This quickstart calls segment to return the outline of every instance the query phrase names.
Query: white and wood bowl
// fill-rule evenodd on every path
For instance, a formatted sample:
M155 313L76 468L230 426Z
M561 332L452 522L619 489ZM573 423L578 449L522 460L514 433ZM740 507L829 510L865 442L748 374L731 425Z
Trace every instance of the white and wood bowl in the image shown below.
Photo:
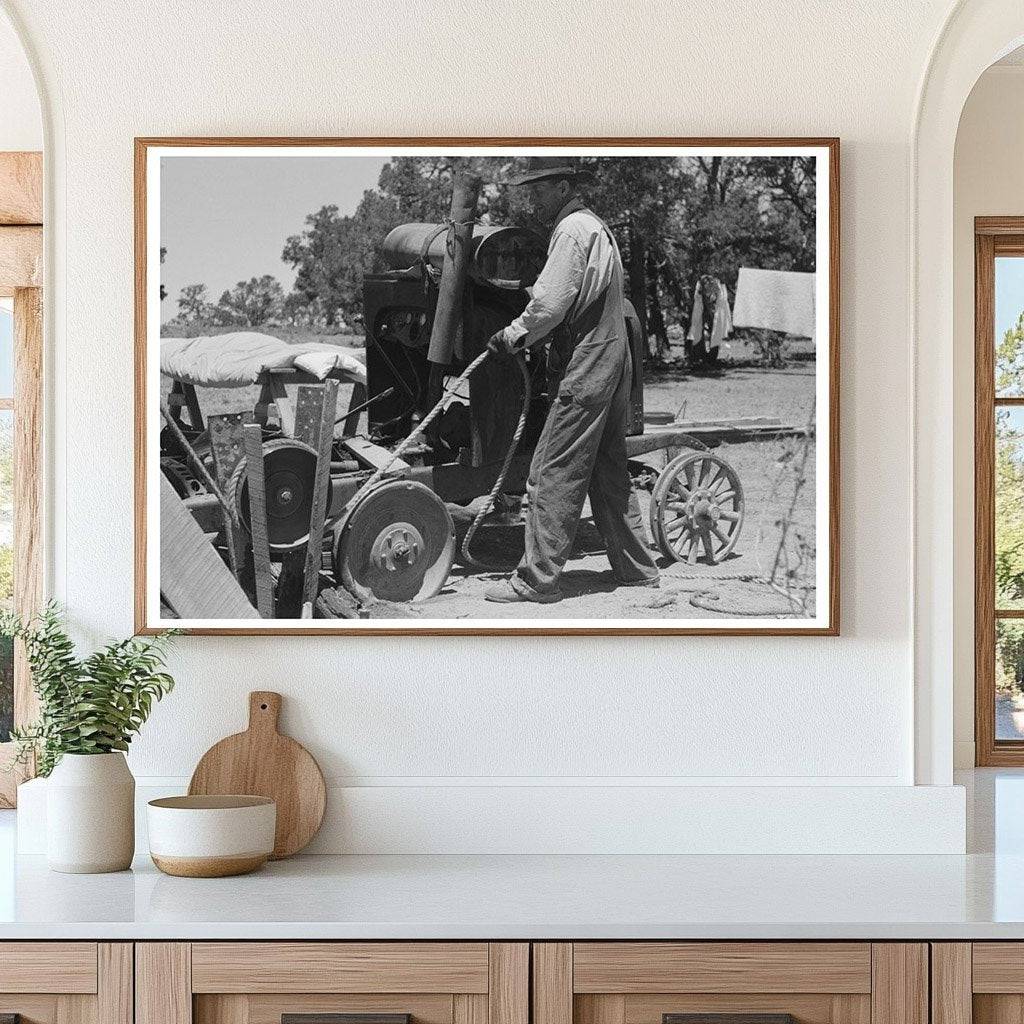
M162 871L170 875L186 877L223 877L248 873L262 866L272 853L275 839L276 803L267 797L240 795L196 795L155 799L149 802L147 812L150 851L153 862Z

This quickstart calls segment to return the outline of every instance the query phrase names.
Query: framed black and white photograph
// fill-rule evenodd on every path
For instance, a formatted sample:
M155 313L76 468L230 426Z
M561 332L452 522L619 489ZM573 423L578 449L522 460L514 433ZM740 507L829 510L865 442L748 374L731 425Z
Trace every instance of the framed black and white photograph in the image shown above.
M838 630L838 413L839 143L833 139L171 139L136 139L136 626L143 633L174 626L201 633L478 634L836 634Z

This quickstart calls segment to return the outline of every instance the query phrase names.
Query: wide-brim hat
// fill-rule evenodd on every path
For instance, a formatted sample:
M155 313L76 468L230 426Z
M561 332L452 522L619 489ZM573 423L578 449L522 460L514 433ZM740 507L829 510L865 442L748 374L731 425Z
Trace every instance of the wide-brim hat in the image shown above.
M594 175L590 170L580 167L577 163L566 157L541 157L528 157L526 169L510 177L506 183L512 186L519 186L556 178L567 178L581 183L593 181Z

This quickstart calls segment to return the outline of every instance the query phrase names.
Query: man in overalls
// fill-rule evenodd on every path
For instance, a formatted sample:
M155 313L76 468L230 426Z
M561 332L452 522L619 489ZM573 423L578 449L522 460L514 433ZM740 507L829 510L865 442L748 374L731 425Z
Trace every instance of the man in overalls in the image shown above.
M594 521L604 540L613 572L621 586L658 586L658 572L645 539L639 505L629 479L625 444L632 377L632 364L624 314L623 264L614 238L605 224L587 207L580 195L580 183L591 176L562 157L531 157L527 170L509 183L527 187L536 217L553 228L546 262L534 285L532 297L522 314L489 340L488 347L497 354L513 354L551 338L548 359L549 413L537 445L529 473L524 557L511 578L486 593L488 601L552 603L563 597L558 582L572 547L585 499L589 496Z

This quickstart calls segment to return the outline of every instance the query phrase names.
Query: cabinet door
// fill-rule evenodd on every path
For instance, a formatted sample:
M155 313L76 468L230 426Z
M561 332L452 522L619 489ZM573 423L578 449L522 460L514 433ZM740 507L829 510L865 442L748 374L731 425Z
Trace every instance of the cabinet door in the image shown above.
M27 1024L132 1024L132 945L127 943L51 942L0 942L0 1018Z
M928 953L926 944L817 943L609 942L605 943L538 943L533 948L533 996L534 1024L928 1024Z
M1024 942L977 942L973 943L932 943L932 1024L1006 1024L1024 1019Z
M529 988L529 946L524 943L453 943L431 942L376 943L262 942L214 942L206 943L139 943L136 948L136 1024L326 1024L362 1024L528 1024Z

